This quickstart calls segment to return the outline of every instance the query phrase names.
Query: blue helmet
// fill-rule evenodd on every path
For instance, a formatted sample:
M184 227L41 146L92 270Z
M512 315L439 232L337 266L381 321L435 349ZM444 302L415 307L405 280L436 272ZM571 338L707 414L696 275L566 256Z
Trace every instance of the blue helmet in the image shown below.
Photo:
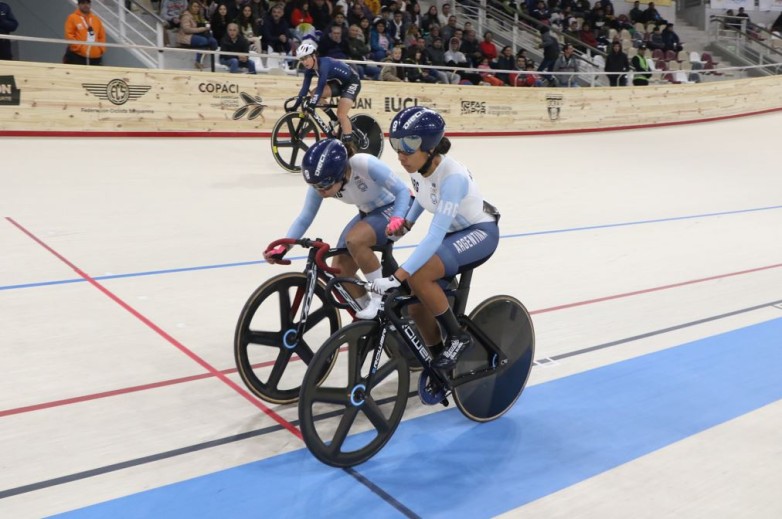
M348 153L346 147L337 139L330 138L318 141L306 151L302 163L302 173L305 181L319 189L325 189L342 179L348 164Z
M393 118L389 134L392 147L395 151L410 154L420 149L426 152L432 151L441 141L445 132L445 121L438 113L428 108L415 106L404 109Z

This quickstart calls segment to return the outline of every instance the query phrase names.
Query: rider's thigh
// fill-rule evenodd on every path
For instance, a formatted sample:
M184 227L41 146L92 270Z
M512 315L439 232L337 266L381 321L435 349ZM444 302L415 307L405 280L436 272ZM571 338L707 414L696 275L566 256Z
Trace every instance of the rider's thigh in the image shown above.
M354 259L348 254L340 254L332 258L331 266L340 270L339 277L354 277L358 271L358 267Z
M378 242L376 229L366 221L360 220L354 224L346 234L346 244L349 249L356 246L365 247L373 247Z

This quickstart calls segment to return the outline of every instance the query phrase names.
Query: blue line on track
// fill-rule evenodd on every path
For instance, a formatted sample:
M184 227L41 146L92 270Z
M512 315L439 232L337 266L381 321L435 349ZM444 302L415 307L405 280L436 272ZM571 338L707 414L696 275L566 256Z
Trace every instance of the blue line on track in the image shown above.
M401 516L399 509L381 495L385 494L419 517L494 517L652 453L782 399L778 368L782 363L782 319L777 319L529 387L514 408L498 421L482 424L471 422L453 408L403 422L385 448L372 459L354 469L384 493L374 493L342 471L322 465L303 449L80 509L63 515L75 518L106 517L344 517L370 512L374 519ZM704 487L705 494L721 491ZM645 475L636 474L640 485Z
M674 217L605 224L589 226L502 235L500 239L508 239L553 234L603 229L695 219L782 209L782 205L775 205L766 207L754 208ZM99 276L92 278L99 281L197 271L238 267L265 264L263 260L249 261L188 267ZM0 286L0 291L42 287L47 286L84 282L86 280L79 278ZM396 251L416 247L416 244L395 246ZM306 260L307 255L287 258L293 261Z

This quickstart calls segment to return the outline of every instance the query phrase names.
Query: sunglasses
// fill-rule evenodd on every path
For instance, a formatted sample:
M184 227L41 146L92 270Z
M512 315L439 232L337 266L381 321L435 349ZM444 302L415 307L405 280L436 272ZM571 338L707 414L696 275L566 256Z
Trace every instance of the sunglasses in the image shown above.
M404 154L405 155L410 155L420 150L422 143L422 138L419 136L407 136L400 138L389 138L392 148L395 152Z
M322 190L324 191L329 189L339 181L325 181L320 183L312 184L312 186L317 190Z

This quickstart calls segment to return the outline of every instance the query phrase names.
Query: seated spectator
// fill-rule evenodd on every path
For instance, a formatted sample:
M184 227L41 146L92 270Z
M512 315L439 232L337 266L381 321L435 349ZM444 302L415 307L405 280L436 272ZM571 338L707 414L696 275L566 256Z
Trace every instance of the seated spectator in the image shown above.
M660 14L657 10L654 3L650 2L648 5L646 10L644 10L643 21L644 24L653 23L657 25L667 24L667 22Z
M450 41L451 38L455 37L455 31L461 28L457 24L457 17L454 15L450 15L448 19L447 24L443 25L441 23L440 30L441 35L444 41Z
M290 16L290 23L291 27L296 28L301 24L314 25L314 19L310 11L310 4L308 0L295 0L293 9Z
M265 52L270 53L279 53L287 55L290 51L290 46L288 36L290 27L287 21L284 17L284 7L282 3L277 3L271 8L269 17L267 16L262 26L262 44Z
M408 82L436 83L441 82L439 77L435 70L426 68L419 68L411 67L406 69L406 77ZM405 60L406 63L422 65L431 65L424 52L418 49L412 49L409 60Z
M598 42L595 34L592 30L591 26L585 22L582 27L579 33L579 38L581 42L588 46L596 49L598 46Z
M481 69L481 72L479 73L481 80L479 84L483 85L498 86L504 86L505 83L491 72L491 67L489 61L487 57L483 57L479 64L477 66L478 69Z
M494 68L498 70L514 70L516 61L511 46L504 46L496 62ZM499 72L495 75L506 84L509 84L509 73L505 72Z
M0 34L7 35L17 30L19 24L12 11L10 6L4 2L0 2ZM11 46L11 41L6 39L0 39L0 60L12 60L13 56Z
M372 60L375 61L382 61L386 59L392 47L393 41L386 33L386 24L383 18L376 20L370 33L370 44Z
M369 45L364 39L363 33L358 25L353 25L349 28L347 41L349 52L349 57L351 60L364 61L368 59L371 51ZM380 69L374 65L366 64L353 64L358 72L360 79L366 78L374 80L379 80Z
M251 48L256 52L260 52L261 48L260 42L261 28L253 17L252 8L249 4L245 4L243 7L239 17L232 21L239 26L241 34L251 43Z
M671 50L677 53L682 50L682 46L680 42L679 36L673 31L673 24L668 24L662 32L663 51L664 49L666 51Z
M537 20L539 24L546 25L550 25L550 19L551 15L543 0L538 0L534 8L530 11L529 15Z
M425 34L429 33L431 25L436 24L439 28L438 11L436 4L431 4L426 14L425 13L422 17L420 29L421 28Z
M342 29L341 25L334 24L326 31L324 31L318 43L318 55L344 60L348 59L350 51L347 41L342 38Z
M460 40L456 38L451 38L449 50L445 52L444 57L446 65L461 68L472 68L467 58L464 53L460 51L461 45ZM478 74L466 71L459 71L462 84L480 84L480 77Z
M638 53L632 58L631 63L632 67L635 72L633 76L633 86L648 86L650 80L652 75L651 73L651 67L645 55L645 52L647 48L645 45L641 45L638 50Z
M441 67L446 65L445 56L445 50L443 46L442 38L436 37L426 49L427 57L430 63L435 66ZM454 71L442 70L437 70L441 77L441 79L444 83L453 84L459 84L461 80L461 76Z
M633 24L638 23L644 23L644 12L640 8L640 1L635 1L632 8L629 13L630 20Z
M490 63L494 62L498 57L498 53L497 48L493 40L493 33L490 31L486 31L484 34L484 39L479 45L479 51L481 52L482 56L488 58Z
M481 51L479 42L477 40L475 31L471 29L464 31L464 39L462 40L460 49L468 59L468 61L472 67L476 67L481 60L483 56ZM496 54L496 48L495 50L495 56Z
M406 80L406 76L405 67L394 66L402 63L403 54L403 50L401 46L397 46L392 49L391 53L383 62L389 64L383 66L381 70L380 77L382 81L387 81L402 82Z
M248 74L256 74L256 69L254 61L250 60L247 55L250 50L250 42L239 32L239 26L235 23L229 23L226 29L226 34L220 42L220 63L229 68L231 73L237 73L242 69L247 69Z
M180 21L180 28L177 37L177 42L181 45L192 47L192 48L216 50L219 44L212 35L210 30L206 25L205 19L201 18L202 6L199 0L192 0L187 10L182 15ZM203 68L202 60L204 55L200 53L196 53L195 58L195 67L199 69Z
M649 34L647 39L645 35L645 41L649 49L654 50L658 49L663 50L665 46L663 41L662 34L660 30L659 26L655 26L651 34Z
M227 17L228 10L226 4L220 4L210 18L210 28L214 37L218 41L222 41L226 34L229 21Z
M178 29L180 26L181 15L187 10L187 0L162 0L160 11L160 16L166 21L168 29Z
M525 67L524 72L519 72L513 80L512 86L523 87L540 87L544 85L544 81L535 71L535 62L527 60L525 63Z

